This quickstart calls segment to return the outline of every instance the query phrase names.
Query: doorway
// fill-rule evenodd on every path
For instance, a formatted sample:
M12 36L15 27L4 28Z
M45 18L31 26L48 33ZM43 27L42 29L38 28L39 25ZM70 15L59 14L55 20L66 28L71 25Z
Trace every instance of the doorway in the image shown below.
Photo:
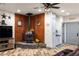
M67 44L79 45L79 22L66 22L68 23L63 23L63 42Z

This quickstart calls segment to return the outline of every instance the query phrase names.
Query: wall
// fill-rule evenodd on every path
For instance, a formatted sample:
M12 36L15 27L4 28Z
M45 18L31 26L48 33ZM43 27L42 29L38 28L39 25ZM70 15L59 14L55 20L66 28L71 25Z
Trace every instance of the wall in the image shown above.
M1 14L6 13L4 14L11 17L11 19L8 19L7 16L5 22L7 25L5 26L12 26L13 28L13 36L11 37L15 38L15 29L14 31L15 27L15 14L13 13L8 12L0 11L0 15L3 15ZM0 16L0 25L1 27L2 16Z
M30 25L30 29L34 29L35 31L35 16L31 16L30 20L31 18Z
M49 13L45 13L45 21L44 19L45 25L45 45L46 43L47 47L54 48L55 46L55 39L56 31L55 33L56 29L56 15L54 14L51 13L53 12L47 12Z
M62 29L63 17L61 16L56 16L56 29L58 30L58 34L62 34Z
M63 22L75 22L79 21L79 15L73 15L69 16L64 16Z
M24 40L24 35L26 31L27 33L27 16L22 15L18 14L15 14L15 40L16 42L20 42ZM18 26L18 20L21 20L22 26Z
M61 36L56 36L56 40L57 44L62 44L62 28L63 20L63 16L56 16L56 30L59 32L55 34L57 34Z
M46 15L42 14L39 14L34 16L35 18L35 34L36 38L40 40L40 42L44 43L44 16Z

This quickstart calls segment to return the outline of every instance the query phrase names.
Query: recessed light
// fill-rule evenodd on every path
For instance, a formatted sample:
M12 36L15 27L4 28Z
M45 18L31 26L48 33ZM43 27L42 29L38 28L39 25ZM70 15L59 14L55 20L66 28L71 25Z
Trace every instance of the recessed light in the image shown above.
M37 10L40 12L43 10L39 9Z
M19 13L22 11L19 9L16 11Z
M70 15L70 13L66 13L66 15Z
M61 12L65 12L65 10L61 10Z

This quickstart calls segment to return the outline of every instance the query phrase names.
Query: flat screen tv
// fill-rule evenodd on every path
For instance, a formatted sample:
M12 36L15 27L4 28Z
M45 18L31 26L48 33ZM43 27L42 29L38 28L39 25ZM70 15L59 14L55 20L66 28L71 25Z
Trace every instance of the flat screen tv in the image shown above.
M0 26L0 38L11 38L12 36L12 26Z

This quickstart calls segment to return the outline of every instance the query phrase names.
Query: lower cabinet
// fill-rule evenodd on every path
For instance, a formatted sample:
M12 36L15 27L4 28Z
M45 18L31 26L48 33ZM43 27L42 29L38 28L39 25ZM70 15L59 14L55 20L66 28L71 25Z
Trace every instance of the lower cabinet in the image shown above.
M1 39L0 42L0 51L10 49L14 48L14 44L15 42L14 41L16 40L12 39L7 38L9 39L4 38L6 39Z

